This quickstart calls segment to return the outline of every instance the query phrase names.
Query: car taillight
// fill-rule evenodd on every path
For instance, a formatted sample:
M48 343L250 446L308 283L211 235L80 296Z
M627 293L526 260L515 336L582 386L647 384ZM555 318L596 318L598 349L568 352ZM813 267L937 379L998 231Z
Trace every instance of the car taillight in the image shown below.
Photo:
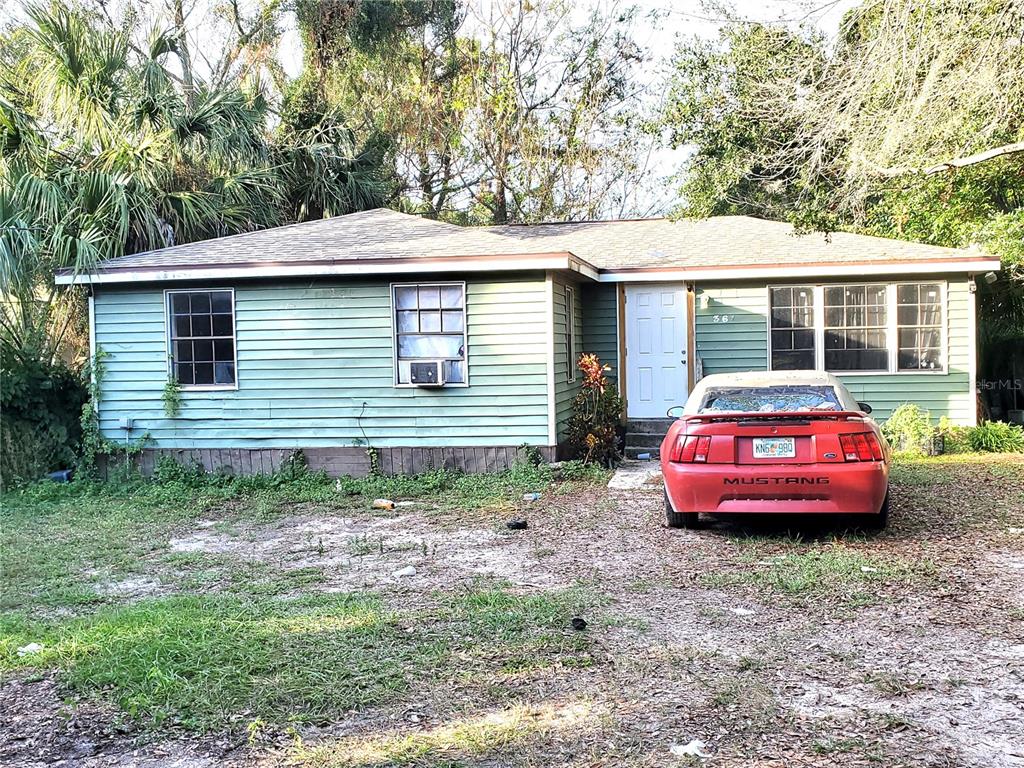
M692 463L697 462L706 463L710 447L711 436L680 435L677 440L669 457L670 461L677 463Z
M883 459L883 451L876 435L872 432L863 433L845 434L839 436L842 449L846 461L878 461Z

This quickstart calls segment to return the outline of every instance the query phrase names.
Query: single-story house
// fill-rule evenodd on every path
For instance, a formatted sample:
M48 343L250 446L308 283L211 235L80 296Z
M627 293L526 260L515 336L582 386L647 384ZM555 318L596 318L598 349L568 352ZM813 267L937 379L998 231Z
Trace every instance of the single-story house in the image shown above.
M581 383L574 361L588 351L610 365L635 433L655 432L668 407L682 403L700 375L732 371L810 369L833 371L883 419L901 402L914 402L961 425L975 423L975 276L999 269L999 260L978 253L853 234L795 235L788 224L736 216L696 220L623 220L470 228L379 209L116 258L87 273L60 273L58 283L88 285L91 345L105 354L98 413L104 436L125 443L148 433L144 469L161 453L245 472L272 469L287 453L302 448L312 466L341 474L368 470L367 447L375 448L383 471L408 471L443 465L473 470L506 466L524 443L555 457ZM169 378L180 383L180 411L169 417L162 398Z

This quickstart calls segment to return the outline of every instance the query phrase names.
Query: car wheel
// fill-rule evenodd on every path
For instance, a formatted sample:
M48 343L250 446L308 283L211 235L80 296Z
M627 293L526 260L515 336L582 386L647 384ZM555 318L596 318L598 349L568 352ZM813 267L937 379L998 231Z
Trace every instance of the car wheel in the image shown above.
M693 512L689 513L678 513L673 509L666 490L664 496L667 525L672 528L678 528L693 529L698 526L698 513Z

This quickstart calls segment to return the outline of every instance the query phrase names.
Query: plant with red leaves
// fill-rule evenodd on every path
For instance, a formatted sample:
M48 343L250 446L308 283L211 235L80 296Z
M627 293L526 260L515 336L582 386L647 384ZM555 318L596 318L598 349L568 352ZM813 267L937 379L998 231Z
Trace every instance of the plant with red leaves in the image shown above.
M604 365L595 354L583 354L578 361L578 367L582 374L581 387L573 402L573 412L567 427L567 442L575 457L587 462L597 462L609 467L615 464L621 457L619 442L619 427L623 406L622 400L615 387L610 386L606 376L611 370L610 366Z

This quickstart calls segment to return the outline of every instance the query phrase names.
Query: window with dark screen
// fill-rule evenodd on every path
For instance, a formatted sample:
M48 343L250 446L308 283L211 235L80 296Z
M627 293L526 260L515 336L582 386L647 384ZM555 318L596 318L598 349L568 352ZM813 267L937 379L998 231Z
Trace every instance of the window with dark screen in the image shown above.
M815 368L815 348L813 288L809 286L771 287L771 370L803 370Z
M171 364L172 374L182 387L234 387L236 383L236 365L234 303L234 294L232 290L167 291Z

